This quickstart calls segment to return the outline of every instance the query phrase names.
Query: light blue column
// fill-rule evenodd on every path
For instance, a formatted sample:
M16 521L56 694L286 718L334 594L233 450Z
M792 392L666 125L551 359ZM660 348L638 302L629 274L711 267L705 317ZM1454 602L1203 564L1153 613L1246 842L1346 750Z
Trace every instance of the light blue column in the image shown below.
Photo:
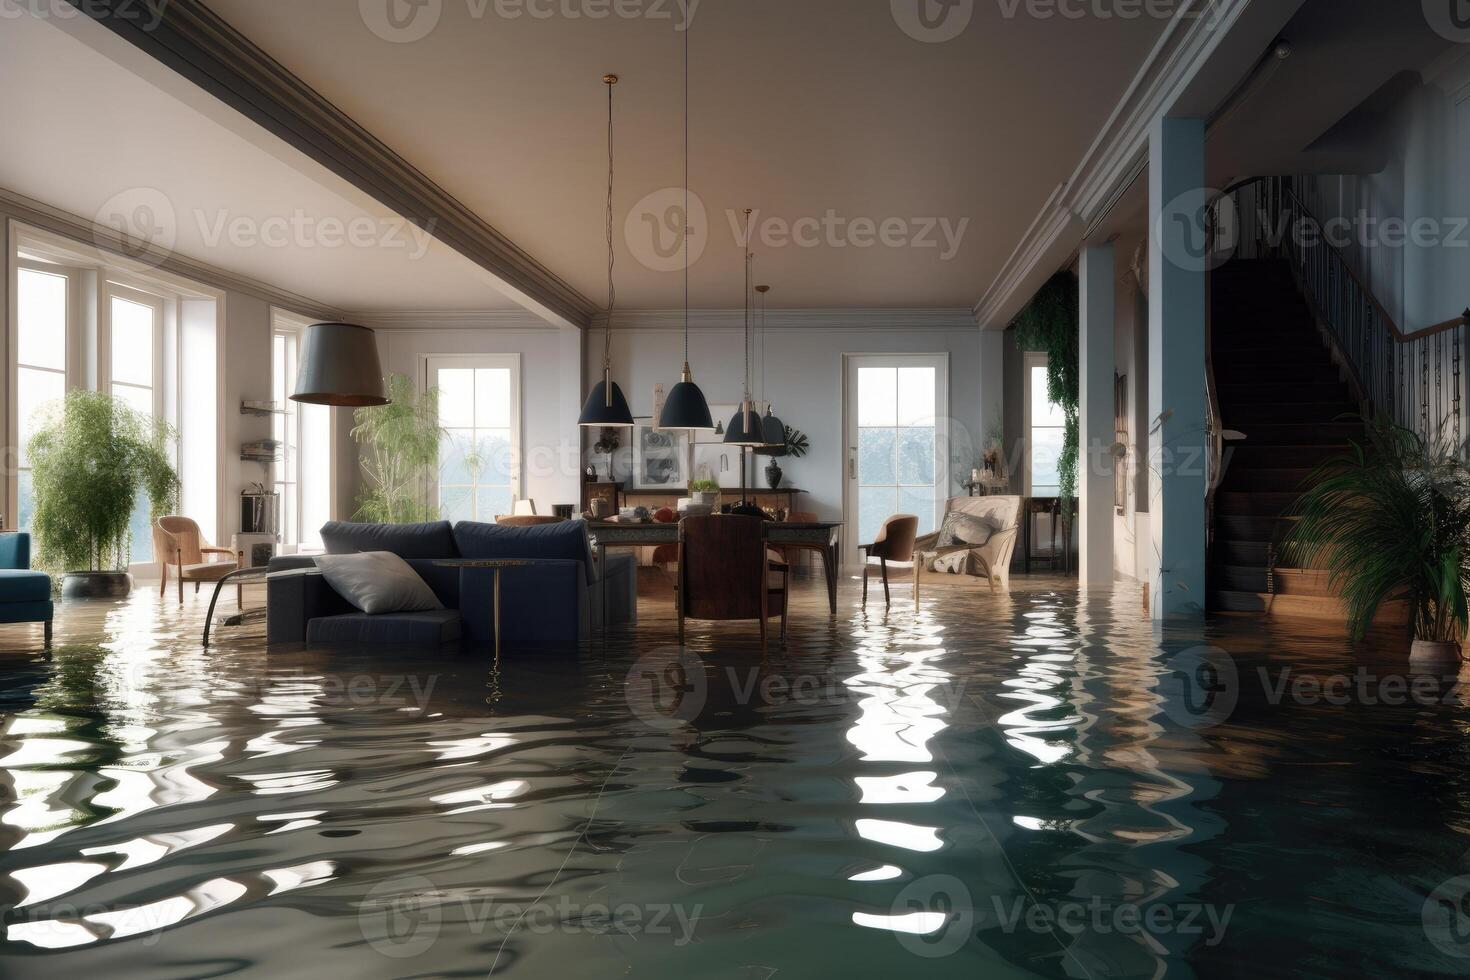
M1116 438L1114 394L1115 249L1111 243L1083 248L1080 258L1080 326L1079 349L1080 396L1079 513L1079 573L1081 585L1107 585L1113 580L1114 458L1110 449Z
M1168 118L1155 121L1150 134L1149 203L1149 505L1154 568L1150 585L1153 618L1202 617L1206 600L1206 418L1205 359L1208 265L1201 217L1208 197L1205 187L1205 125L1202 119Z

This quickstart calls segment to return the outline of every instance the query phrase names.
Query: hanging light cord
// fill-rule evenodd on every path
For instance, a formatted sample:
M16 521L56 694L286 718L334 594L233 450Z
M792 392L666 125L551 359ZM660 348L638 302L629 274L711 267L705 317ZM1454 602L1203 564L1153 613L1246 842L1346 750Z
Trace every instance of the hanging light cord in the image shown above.
M614 187L613 88L617 80L616 76L608 75L604 79L607 86L608 98L608 122L607 133L608 167L606 217L606 238L608 249L608 306L607 323L605 329L605 370L610 370L611 363L610 344L613 317L616 301L616 294L614 274L615 260L613 198ZM609 387L609 398L612 391Z
M752 257L749 251L751 210L746 209L745 232L745 319L744 352L745 362L744 385L745 400L748 404L751 400L751 372L750 368L751 352L751 271Z
M689 242L690 227L689 206L690 199L689 178L689 25L686 21L684 28L684 200L683 218L684 226L683 240L684 262L684 362L687 368L689 357Z

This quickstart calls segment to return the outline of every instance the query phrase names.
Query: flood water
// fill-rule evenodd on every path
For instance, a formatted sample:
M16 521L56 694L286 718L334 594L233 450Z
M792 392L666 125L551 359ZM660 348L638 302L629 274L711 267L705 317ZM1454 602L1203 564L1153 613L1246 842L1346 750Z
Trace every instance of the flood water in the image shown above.
M229 977L840 978L1466 976L1470 967L1470 711L1456 678L1410 677L1403 654L1356 651L1296 628L1238 621L1157 633L1128 589L1104 595L1018 585L1009 596L940 592L917 614L904 594L862 616L845 585L840 618L828 621L815 587L792 622L789 648L761 655L752 626L700 624L682 652L664 615L587 650L488 660L479 653L316 651L265 654L257 634L228 637L204 651L191 621L149 593L117 605L91 637L63 631L53 660L19 652L0 655L0 976Z

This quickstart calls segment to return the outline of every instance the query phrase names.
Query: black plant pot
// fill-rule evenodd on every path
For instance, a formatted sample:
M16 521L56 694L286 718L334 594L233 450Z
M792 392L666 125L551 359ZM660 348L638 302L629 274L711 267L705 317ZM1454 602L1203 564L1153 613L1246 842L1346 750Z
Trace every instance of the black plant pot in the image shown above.
M784 475L782 470L777 462L773 459L765 469L766 478L770 489L774 490L779 489L781 483Z
M83 571L66 573L63 581L62 594L63 598L80 600L93 599L116 599L128 596L133 586L133 580L129 573L121 571Z

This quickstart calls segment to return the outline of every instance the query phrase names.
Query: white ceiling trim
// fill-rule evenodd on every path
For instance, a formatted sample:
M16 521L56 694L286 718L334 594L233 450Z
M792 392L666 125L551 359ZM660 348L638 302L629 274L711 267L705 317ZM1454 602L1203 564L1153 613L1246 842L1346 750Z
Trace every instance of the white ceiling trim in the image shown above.
M934 309L830 308L826 309L773 309L766 312L766 326L772 329L810 329L902 331L932 330L974 332L977 328L972 312L964 309ZM615 314L613 329L683 331L685 320L683 311L631 310ZM737 309L723 310L690 310L689 324L690 330L742 330L745 325L745 311ZM605 328L608 317L600 315L594 318L591 329L599 331ZM758 329L758 320L752 314L751 329Z
M1147 157L1149 128L1153 121L1169 111L1252 0L1189 0L1164 32L1072 176L1048 200L972 313L983 329L1003 329L1028 296L1018 295L1037 270L1037 264L1050 257L1068 229L1090 227L1135 177Z
M148 242L124 237L112 229L6 189L0 187L0 214L14 221L116 256L118 265L126 270L153 269L215 289L249 294L299 314L323 320L343 319L342 312L317 301L213 265L160 249Z

